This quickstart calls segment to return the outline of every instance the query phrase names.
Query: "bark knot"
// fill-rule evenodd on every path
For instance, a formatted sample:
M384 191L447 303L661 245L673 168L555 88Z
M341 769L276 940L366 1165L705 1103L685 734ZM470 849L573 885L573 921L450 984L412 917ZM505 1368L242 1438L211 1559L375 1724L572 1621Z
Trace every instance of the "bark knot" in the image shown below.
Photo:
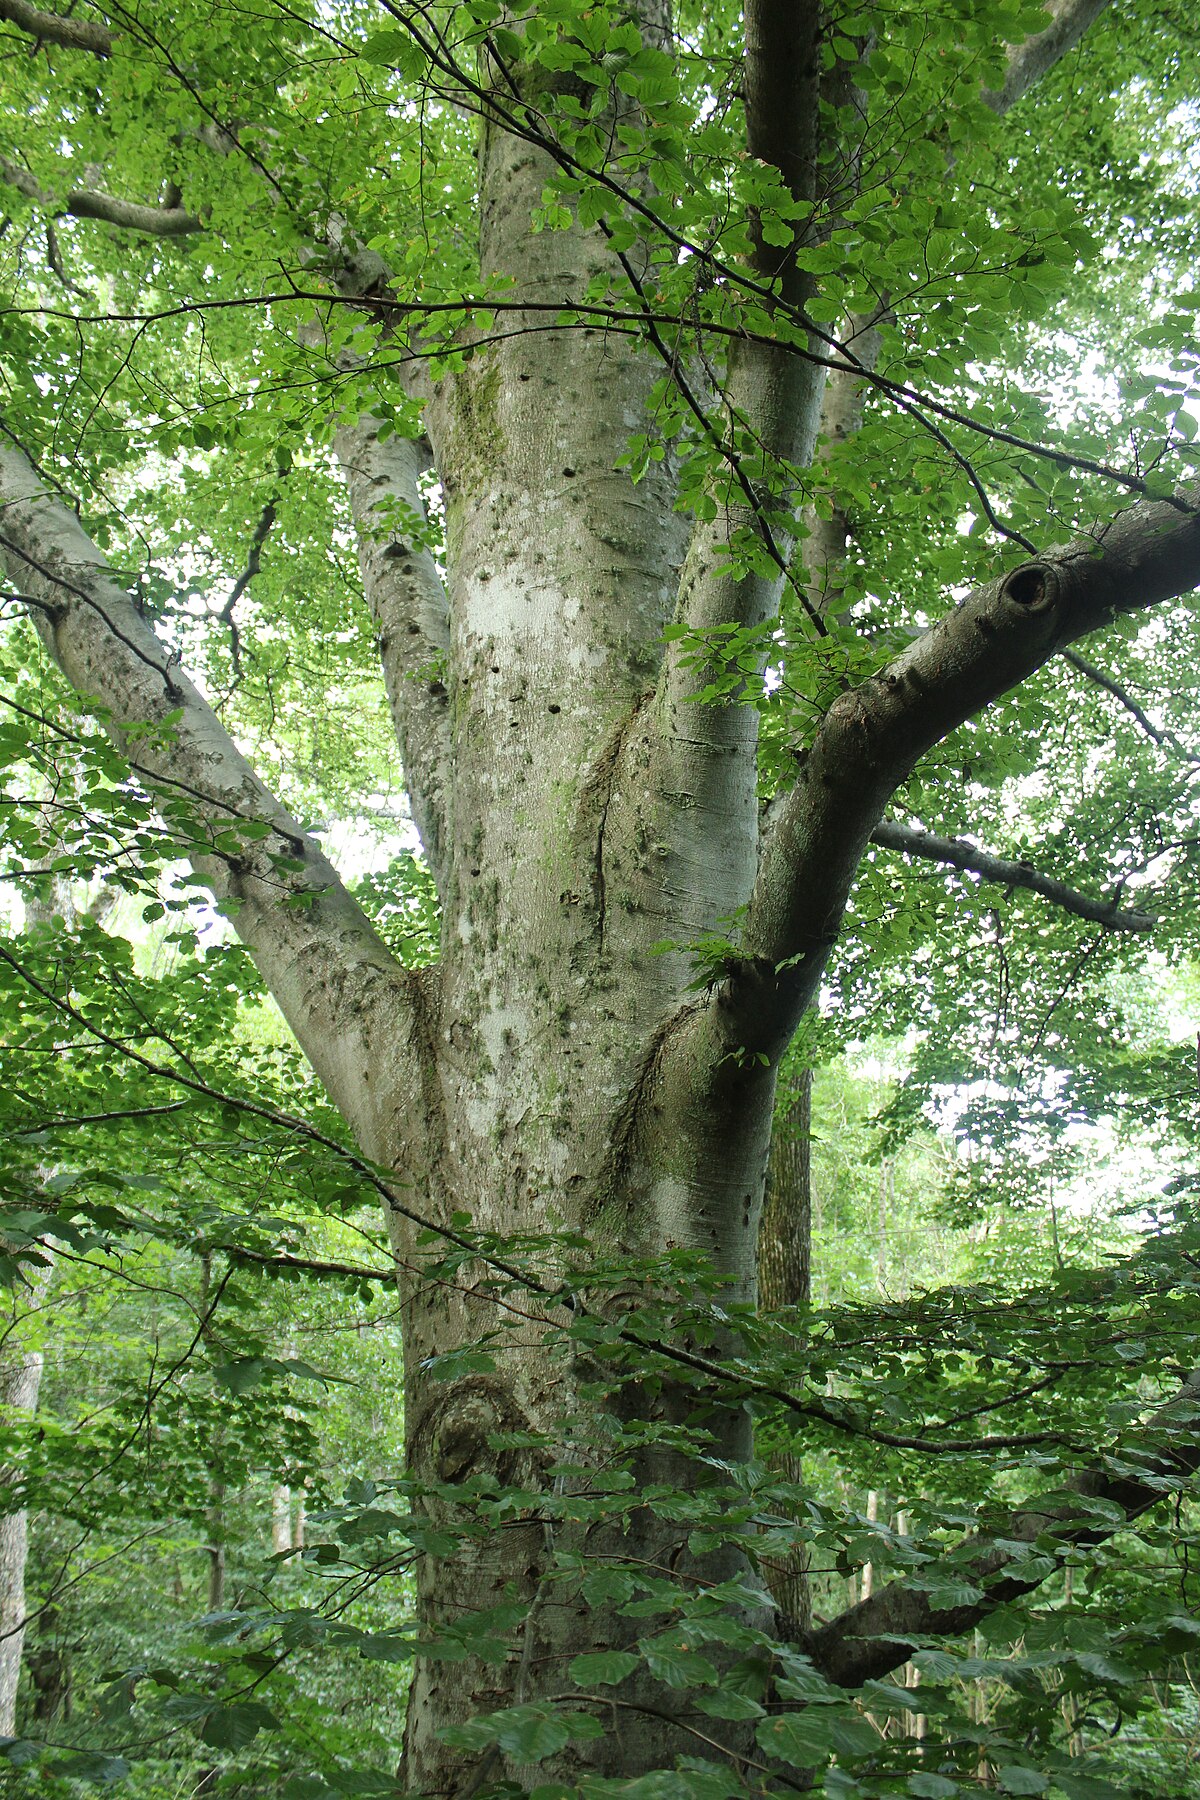
M1001 588L1002 597L1027 612L1039 612L1048 609L1058 597L1059 583L1056 571L1048 563L1036 561L1025 564L1013 571L1005 578Z

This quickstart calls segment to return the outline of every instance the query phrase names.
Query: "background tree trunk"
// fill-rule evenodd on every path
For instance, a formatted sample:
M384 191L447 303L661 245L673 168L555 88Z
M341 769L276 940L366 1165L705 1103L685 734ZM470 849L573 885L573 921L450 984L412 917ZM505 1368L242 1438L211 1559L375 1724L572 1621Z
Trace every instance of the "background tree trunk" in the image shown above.
M15 1735L16 1707L26 1622L25 1571L28 1547L27 1509L20 1505L0 1516L0 1735ZM22 1352L10 1335L0 1365L0 1413L11 1426L13 1412L32 1414L36 1408L44 1360L39 1352ZM17 1479L17 1471L9 1465L0 1470L0 1488L8 1498Z
M774 1311L810 1304L811 1295L812 1182L811 1177L812 1071L806 1067L799 1074L786 1107L779 1112L772 1139L758 1245L758 1299L761 1310ZM778 1610L802 1632L810 1628L812 1611L807 1549L796 1544L784 1560L763 1567L768 1586ZM770 1463L786 1481L800 1485L803 1480L803 1465L797 1454L772 1454Z

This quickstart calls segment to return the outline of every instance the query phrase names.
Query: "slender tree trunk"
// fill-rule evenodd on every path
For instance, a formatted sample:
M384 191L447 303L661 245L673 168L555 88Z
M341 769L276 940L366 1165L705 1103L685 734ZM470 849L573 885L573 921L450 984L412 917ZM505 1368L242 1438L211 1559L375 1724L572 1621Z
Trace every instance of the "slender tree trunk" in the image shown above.
M223 1607L225 1594L226 1568L225 1517L224 1509L225 1487L223 1482L213 1481L210 1490L210 1502L206 1515L208 1538L206 1553L208 1564L207 1595L207 1608L210 1613L216 1613Z
M873 1560L869 1560L863 1565L861 1573L860 1595L863 1600L869 1599L874 1589L874 1567ZM867 1495L866 1517L869 1523L873 1525L877 1523L879 1515L879 1492L872 1488Z
M59 1635L60 1617L57 1607L46 1604L39 1613L36 1642L31 1648L27 1642L25 1659L34 1691L33 1715L38 1721L50 1723L58 1719L70 1720L72 1708L72 1676L70 1651Z
M293 1547L291 1508L291 1490L286 1484L275 1484L271 1491L271 1534L273 1552L278 1555L289 1552Z
M0 1516L0 1735L11 1736L15 1733L16 1707L26 1620L25 1573L28 1545L27 1512L22 1505ZM31 1414L36 1408L44 1360L39 1352L22 1352L11 1344L0 1364L0 1413L9 1424L14 1412ZM0 1470L0 1489L12 1490L18 1474L11 1467Z

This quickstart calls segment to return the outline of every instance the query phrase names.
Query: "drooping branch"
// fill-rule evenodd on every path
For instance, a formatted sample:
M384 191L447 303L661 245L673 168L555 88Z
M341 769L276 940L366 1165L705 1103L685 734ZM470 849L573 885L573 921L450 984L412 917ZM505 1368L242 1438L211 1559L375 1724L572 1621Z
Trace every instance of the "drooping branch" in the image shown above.
M113 38L111 32L100 22L69 17L40 9L23 0L0 0L0 19L15 26L37 40L56 44L65 48L82 50L106 58L112 52Z
M984 1535L965 1542L936 1570L979 1590L978 1596L954 1606L939 1606L928 1591L900 1580L889 1584L812 1633L803 1646L823 1674L842 1687L853 1688L902 1666L925 1636L954 1637L975 1627L997 1608L1037 1589L1047 1577L1043 1562L1036 1572L1024 1573L1021 1564L1033 1546L1052 1538L1063 1550L1100 1544L1173 1492L1180 1479L1200 1469L1200 1371L1193 1371L1173 1398L1154 1412L1134 1441L1118 1449L1110 1459L1111 1468L1082 1472L1070 1485L1074 1497L1012 1513Z
M163 238L189 235L204 228L200 217L179 206L156 206L125 200L91 189L72 189L60 197L43 187L31 172L0 157L0 179L55 216L65 215L106 223L118 228Z
M826 715L766 843L744 933L747 963L716 997L728 1033L741 1048L778 1055L816 987L862 855L891 795L930 747L1033 672L1052 655L1120 614L1134 613L1187 593L1200 582L1200 489L1192 487L1169 499L1138 503L1119 514L1104 530L1024 564L971 594L877 675L837 699Z
M896 820L884 820L872 830L870 842L884 848L946 865L995 883L1036 893L1070 914L1117 932L1148 933L1158 921L1155 914L1121 908L1116 901L1097 900L1051 877L1042 874L1026 862L997 857L960 838L945 838Z
M204 880L225 907L315 1068L370 1156L395 1163L407 1156L395 1133L424 1114L416 1099L423 1072L424 1015L416 979L398 965L322 852L254 773L206 702L149 628L71 511L50 497L34 468L20 450L0 447L0 550L15 582L33 603L32 618L45 645L76 693L101 707L119 745L131 744L141 777L178 807L180 794L188 796L187 849Z

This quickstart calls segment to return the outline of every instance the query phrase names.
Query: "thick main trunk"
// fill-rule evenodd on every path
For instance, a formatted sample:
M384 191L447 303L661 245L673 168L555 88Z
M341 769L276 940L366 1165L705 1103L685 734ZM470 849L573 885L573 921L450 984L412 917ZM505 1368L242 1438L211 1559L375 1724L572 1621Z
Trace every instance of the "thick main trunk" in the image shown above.
M495 1659L417 1660L406 1728L405 1780L414 1792L450 1796L485 1778L534 1784L586 1772L629 1777L698 1751L697 1731L713 1723L645 1666L614 1687L574 1678L569 1664L580 1653L630 1649L661 1632L665 1620L627 1615L621 1578L688 1585L749 1572L736 1546L697 1556L687 1548L691 1527L674 1506L641 1503L651 1487L695 1495L698 1470L654 1437L673 1428L701 1431L707 1453L725 1461L744 1461L750 1450L747 1419L736 1407L696 1414L709 1397L687 1379L646 1383L639 1369L619 1370L561 1334L582 1315L620 1327L651 1296L634 1285L614 1291L587 1276L605 1256L652 1249L662 1216L638 1157L627 1168L611 1169L611 1136L598 1127L572 1138L564 1116L556 1139L571 1161L554 1186L524 1188L524 1206L554 1225L587 1235L593 1254L540 1252L536 1266L551 1285L559 1268L576 1265L576 1311L513 1290L497 1304L474 1292L488 1275L476 1266L464 1271L459 1288L415 1284L406 1301L410 1332L406 1370L410 1476L425 1488L427 1524L460 1537L421 1560L418 1582L425 1639L469 1632L471 1618L500 1608L495 1634L506 1643ZM441 1732L476 1715L566 1695L605 1728L535 1769L493 1750L444 1743ZM510 1193L539 1152L540 1125L530 1113L529 1092L504 1090L496 1098L518 1118L495 1142L493 1168L475 1167L476 1184L456 1190L458 1203L480 1224L510 1218ZM487 1340L493 1366L441 1382L422 1358ZM762 1145L731 1146L751 1196L761 1178ZM674 1242L685 1242L690 1223L686 1189L672 1191ZM587 1121L594 1095L581 1083L567 1091L568 1105ZM607 1599L583 1584L583 1565L619 1583ZM522 1506L494 1505L492 1497L515 1489L529 1496ZM590 1165L604 1180L572 1185L571 1174ZM742 1227L753 1250L754 1208ZM721 1727L733 1749L742 1727ZM518 1309L505 1330L504 1298Z
M758 1300L761 1311L772 1311L809 1305L811 1292L812 1200L811 1172L812 1070L806 1068L799 1073L785 1109L777 1115L772 1141L758 1244ZM803 1634L810 1628L812 1612L808 1554L805 1546L797 1543L782 1557L764 1564L764 1575L776 1607L794 1634ZM799 1485L803 1479L803 1465L793 1449L768 1453L771 1466L789 1483Z

